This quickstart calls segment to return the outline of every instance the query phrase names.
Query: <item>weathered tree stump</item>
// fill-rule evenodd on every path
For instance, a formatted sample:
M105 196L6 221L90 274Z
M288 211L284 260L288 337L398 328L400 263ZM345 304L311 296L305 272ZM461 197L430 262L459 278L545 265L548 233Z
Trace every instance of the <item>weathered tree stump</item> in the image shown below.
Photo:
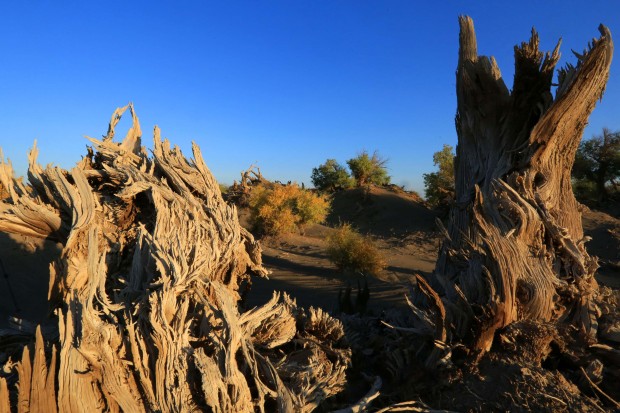
M601 38L593 40L583 55L576 54L578 63L559 70L559 85L552 85L553 72L559 57L559 42L552 54L540 52L538 34L533 29L530 41L515 47L515 73L512 91L507 88L494 59L478 55L473 23L469 17L460 17L460 46L457 76L457 108L456 122L458 144L455 162L456 197L431 284L443 300L430 299L447 315L438 323L447 328L451 339L464 342L479 355L490 348L496 330L518 320L561 321L576 326L584 337L595 338L597 326L597 308L594 298L598 288L594 275L598 266L596 259L587 254L578 203L573 196L570 173L577 149L588 118L603 93L608 77L613 50L612 36L606 27L600 25ZM551 86L557 86L554 98Z
M268 304L241 314L238 309L239 289L250 280L250 274L265 275L259 244L239 225L235 208L223 201L217 182L204 164L199 147L193 145L193 159L189 161L155 131L151 158L141 144L141 130L131 104L114 112L107 135L102 140L90 139L94 147L70 172L56 167L41 168L36 162L37 147L30 152L29 186L15 179L9 163L0 164L0 181L10 197L0 203L0 231L58 240L64 247L60 258L50 267L50 309L57 326L57 338L44 336L38 328L35 343L26 346L15 365L6 364L0 379L0 411L88 412L193 411L233 412L276 411L311 411L324 399L342 390L351 353L341 345L343 334L341 323L319 310L304 311L285 295L276 294ZM121 144L113 141L115 125L128 108L134 124Z

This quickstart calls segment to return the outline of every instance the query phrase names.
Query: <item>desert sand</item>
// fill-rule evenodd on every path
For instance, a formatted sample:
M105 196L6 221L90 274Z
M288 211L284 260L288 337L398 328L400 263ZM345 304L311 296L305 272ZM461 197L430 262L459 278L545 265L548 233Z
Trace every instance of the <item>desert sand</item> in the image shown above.
M373 188L369 198L365 199L361 190L353 190L337 195L333 203L333 209L326 225L313 225L306 230L304 235L297 234L284 236L279 239L267 239L263 241L263 258L265 266L271 271L268 279L254 278L252 288L244 305L250 307L264 303L270 298L273 291L287 291L302 307L317 306L332 312L336 307L339 292L350 285L354 294L361 276L340 273L329 260L325 252L325 237L338 222L352 222L360 231L373 237L388 262L387 268L376 277L367 276L371 296L368 309L377 313L386 308L406 306L404 295L414 281L414 274L427 275L433 271L441 238L437 228L436 213L420 200L405 192L398 193L387 189ZM584 207L583 216L584 232L593 239L586 244L590 253L598 257L601 266L597 275L598 283L620 289L620 220L606 212L593 210ZM247 222L246 215L242 213L242 222Z
M329 260L325 250L325 237L338 222L351 222L364 233L373 237L387 260L388 267L378 276L367 276L370 293L369 310L377 313L386 308L406 306L404 295L408 291L416 273L424 275L433 271L440 240L436 222L436 214L420 200L405 192L399 193L380 188L373 188L369 198L365 198L361 190L351 190L336 197L332 211L325 225L316 224L307 228L304 234L292 234L276 239L263 239L263 261L270 274L268 279L254 277L252 287L243 304L248 308L262 304L270 299L274 291L287 292L302 307L317 306L332 312L336 309L338 293L350 284L355 294L359 281L363 283L362 275L342 274ZM0 328L8 328L10 316L36 323L44 323L48 316L47 299L50 263L59 257L60 248L55 242L17 235L0 234L0 258L5 272L0 275ZM601 266L596 277L600 283L615 288L620 288L620 220L605 212L585 208L583 214L584 231L592 240L587 244L589 252L598 257ZM241 222L247 224L247 212L241 211Z

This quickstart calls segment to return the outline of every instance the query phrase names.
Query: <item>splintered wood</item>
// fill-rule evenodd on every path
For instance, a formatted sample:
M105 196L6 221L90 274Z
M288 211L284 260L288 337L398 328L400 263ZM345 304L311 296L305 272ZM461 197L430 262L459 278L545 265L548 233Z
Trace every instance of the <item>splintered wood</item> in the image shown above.
M318 310L304 311L285 295L276 294L266 305L240 314L237 304L254 274L264 277L260 245L238 223L235 207L224 202L217 183L203 161L199 147L193 145L193 159L188 160L155 129L152 156L141 146L141 130L132 105L115 110L106 136L101 140L89 138L94 146L72 171L50 166L43 168L36 163L37 149L30 151L29 186L14 178L10 163L0 163L0 184L7 197L0 204L0 231L57 240L64 246L60 258L50 267L50 319L58 324L57 334L43 335L38 328L34 342L25 346L19 358L6 365L0 380L0 411L88 412L206 411L221 412L311 411L326 398L342 390L351 353L343 345L341 323ZM134 123L122 143L113 142L115 125L128 108Z
M478 54L473 22L469 17L460 17L460 48L456 83L458 108L456 119L458 145L455 163L455 182L456 196L434 274L429 281L443 299L447 311L440 315L441 323L452 327L448 332L449 341L464 341L473 354L481 354L490 349L497 330L519 320L560 321L574 325L586 341L596 341L598 308L596 302L598 286L594 277L598 263L586 250L580 212L572 191L570 174L580 140L589 116L604 90L608 77L614 46L609 30L601 25L600 35L579 58L576 66L569 65L559 71L559 83L554 97L551 90L554 69L559 59L559 43L551 54L540 51L538 34L533 29L530 40L515 47L515 76L512 90L507 89L495 60ZM419 289L413 304L428 308L428 292ZM443 341L437 333L434 338Z

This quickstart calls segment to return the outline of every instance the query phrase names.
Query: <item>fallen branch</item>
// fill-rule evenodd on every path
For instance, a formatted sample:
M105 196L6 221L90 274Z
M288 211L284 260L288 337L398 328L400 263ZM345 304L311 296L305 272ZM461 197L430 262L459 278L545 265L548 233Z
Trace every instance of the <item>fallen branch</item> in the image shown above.
M369 408L372 401L377 398L380 394L380 390L382 386L382 382L381 377L377 376L374 381L370 389L365 396L361 398L358 402L351 406L346 408L334 411L331 413L360 413L365 412Z
M580 367L581 372L583 376L588 382L592 389L599 393L601 395L610 403L617 409L620 409L620 404L616 401L610 396L605 393L602 389L591 380L589 376L586 372L583 367Z

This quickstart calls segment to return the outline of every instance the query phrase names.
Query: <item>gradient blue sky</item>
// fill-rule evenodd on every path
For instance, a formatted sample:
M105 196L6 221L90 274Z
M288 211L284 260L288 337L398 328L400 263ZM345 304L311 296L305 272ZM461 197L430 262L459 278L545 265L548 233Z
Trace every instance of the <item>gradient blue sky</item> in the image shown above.
M99 137L104 134L113 109L133 101L140 119L146 146L151 147L153 125L159 125L163 134L189 155L192 139L201 146L206 162L219 181L230 184L249 165L257 162L268 179L309 183L312 168L333 157L343 163L364 149L387 157L393 182L423 192L422 173L433 171L432 154L446 143L455 145L455 73L458 44L458 14L469 14L475 21L480 54L495 55L510 88L513 75L513 45L528 39L532 25L539 30L543 50L552 49L559 38L563 37L561 64L576 61L570 50L582 51L591 38L597 36L599 22L609 26L616 39L620 39L620 2L616 1L414 1L288 1L172 2L23 1L1 2L0 46L3 56L0 72L0 145L20 175L26 172L26 153L37 138L43 164L53 163L69 169L85 152L85 135ZM584 135L589 137L605 126L620 130L620 67L616 56L604 100L596 108ZM120 124L119 135L129 128L128 118Z

